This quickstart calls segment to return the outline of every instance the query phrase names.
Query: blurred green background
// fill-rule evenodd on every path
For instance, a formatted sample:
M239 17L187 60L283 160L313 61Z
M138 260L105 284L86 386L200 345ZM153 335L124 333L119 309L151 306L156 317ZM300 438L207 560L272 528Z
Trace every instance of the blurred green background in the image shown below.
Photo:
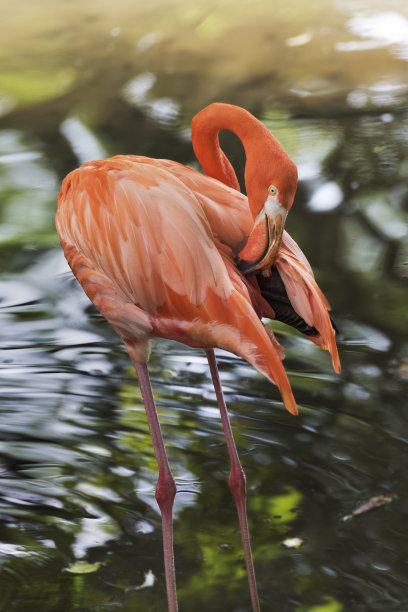
M248 511L262 609L283 612L403 612L408 609L407 572L408 310L408 182L408 7L405 1L349 0L220 2L68 0L0 0L0 313L3 338L0 355L0 609L8 612L135 611L162 611L166 609L160 521L154 497L156 467L135 374L120 340L90 305L70 273L58 245L54 222L57 194L63 176L84 161L126 152L173 159L196 167L188 130L193 115L212 100L239 104L257 115L282 143L299 167L300 184L286 227L312 262L317 278L332 305L340 336L341 377L332 372L328 355L285 326L272 324L287 353L285 363L301 411L297 419L284 412L277 390L237 357L219 352L220 368L237 443L248 478ZM248 611L250 604L235 510L226 481L230 469L204 353L165 341L155 342L150 367L170 460L177 479L175 550L180 611ZM240 142L228 133L221 140L242 181L244 158ZM393 501L346 521L351 512L379 494Z

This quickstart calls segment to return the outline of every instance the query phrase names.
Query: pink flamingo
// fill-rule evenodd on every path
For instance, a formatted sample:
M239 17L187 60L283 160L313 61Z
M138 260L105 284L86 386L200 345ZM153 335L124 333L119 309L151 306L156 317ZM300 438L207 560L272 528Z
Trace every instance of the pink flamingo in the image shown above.
M89 298L122 338L136 369L159 470L156 497L161 512L166 582L169 612L176 612L177 606L173 545L172 511L176 487L168 462L152 392L147 366L151 338L164 337L206 350L231 462L229 484L236 503L243 544L253 610L260 611L246 513L246 480L236 449L222 390L213 349L219 347L242 357L278 386L285 406L293 414L297 414L297 408L287 376L282 364L283 351L270 329L262 324L261 317L276 318L295 326L317 344L330 352L335 371L341 370L328 303L315 281L310 265L299 247L284 230L286 215L292 205L297 185L297 171L295 165L279 143L263 124L242 108L217 102L200 111L192 120L192 141L196 155L206 175L172 161L130 155L89 162L65 177L59 196L56 223L64 253L73 272ZM243 143L246 155L245 180L248 197L241 194L234 170L219 146L218 133L222 128L235 132Z

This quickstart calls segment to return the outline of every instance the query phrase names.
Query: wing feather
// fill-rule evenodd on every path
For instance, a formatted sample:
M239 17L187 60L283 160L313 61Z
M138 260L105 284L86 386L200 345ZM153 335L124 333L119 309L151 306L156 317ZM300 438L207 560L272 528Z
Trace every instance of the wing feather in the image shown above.
M330 307L323 293L318 286L311 271L310 266L306 267L299 257L298 253L290 252L286 243L285 247L280 249L276 264L291 303L296 312L305 320L307 324L318 330L319 336L309 338L330 352L334 370L339 373L341 369L335 337L335 332L329 314Z
M311 267L306 257L294 239L290 235L286 230L284 230L281 245L281 249L283 253L288 252L292 254L303 266L307 270L309 274L313 276L313 272Z
M214 236L222 243L229 245L234 252L238 252L247 238L253 225L253 221L246 196L240 192L224 184L216 179L206 176L195 170L173 161L167 160L157 160L188 186L193 193L203 209Z
M147 312L154 314L165 298L166 288L170 288L178 294L187 296L190 301L198 306L203 300L209 287L225 299L230 294L232 287L222 259L214 245L212 232L201 207L193 193L176 177L162 168L125 160L122 164L105 162L91 162L69 175L70 188L64 192L64 214L61 223L65 237L78 247L81 252L110 278L114 279L120 291ZM115 174L115 181L108 180L110 174Z

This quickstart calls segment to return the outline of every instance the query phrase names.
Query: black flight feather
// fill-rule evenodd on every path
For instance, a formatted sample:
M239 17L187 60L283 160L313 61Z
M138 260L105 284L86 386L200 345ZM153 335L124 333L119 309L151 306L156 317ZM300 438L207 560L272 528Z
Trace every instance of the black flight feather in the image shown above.
M283 282L276 267L272 267L270 276L265 276L259 273L256 277L262 295L275 312L275 319L280 321L293 327L305 335L312 336L318 335L316 328L307 324L304 319L297 314L292 305L288 296Z

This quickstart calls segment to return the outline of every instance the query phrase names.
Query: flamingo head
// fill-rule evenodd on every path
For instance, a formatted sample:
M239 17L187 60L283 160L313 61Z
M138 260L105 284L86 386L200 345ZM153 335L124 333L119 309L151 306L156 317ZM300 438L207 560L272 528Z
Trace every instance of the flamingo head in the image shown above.
M297 185L297 171L296 166L277 141L271 156L266 155L256 163L246 163L245 179L250 209L254 220L254 224L246 244L239 254L237 264L242 273L246 275L258 272L272 266L276 260L283 234L287 214L293 203ZM279 153L277 164L277 148Z

